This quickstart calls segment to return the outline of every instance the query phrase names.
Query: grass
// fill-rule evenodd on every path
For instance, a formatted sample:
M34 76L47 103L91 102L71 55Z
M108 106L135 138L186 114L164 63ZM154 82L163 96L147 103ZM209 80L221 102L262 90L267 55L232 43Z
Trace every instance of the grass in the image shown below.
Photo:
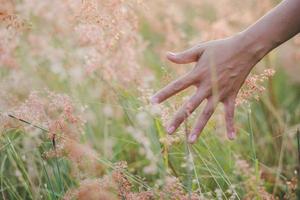
M245 177L235 174L235 154L240 154L250 165L254 170L256 182L259 186L261 179L261 169L267 170L276 177L274 183L266 182L271 193L282 196L287 192L283 183L293 177L293 166L297 167L297 143L295 131L289 131L287 127L296 127L294 116L289 110L296 109L299 105L295 103L286 104L284 100L295 101L298 87L292 85L293 90L286 94L286 90L278 82L287 83L280 77L285 76L283 71L279 71L269 86L276 90L275 100L279 103L275 106L271 103L268 94L264 95L260 101L254 103L248 108L238 110L236 119L240 126L239 136L237 140L233 142L224 141L219 139L212 122L208 126L196 145L190 146L185 143L169 147L160 145L159 138L164 137L165 133L159 119L155 119L146 135L149 139L151 150L157 159L158 173L154 176L145 174L140 169L149 163L144 157L137 154L136 149L140 148L139 142L132 139L130 135L120 130L120 122L136 126L135 118L137 103L131 95L118 91L113 92L118 96L118 104L114 105L124 110L124 117L118 120L105 118L99 113L97 117L100 121L96 124L86 124L86 134L82 137L82 141L91 141L95 148L102 152L105 159L104 164L110 165L111 161L126 160L129 165L129 172L128 176L136 186L140 185L145 188L151 189L157 180L163 180L165 176L171 174L177 176L182 182L187 192L194 191L205 193L214 192L216 188L221 190L224 200L229 198L226 191L230 186L235 185L237 193L236 199L242 199L247 192L243 186ZM63 158L57 158L46 161L42 156L46 149L53 148L52 142L42 136L44 135L39 133L39 143L29 149L25 149L22 143L29 134L17 129L11 129L2 133L0 154L1 160L1 193L2 199L36 199L41 196L45 199L60 199L67 190L78 184L70 175L70 167L68 161ZM281 126L282 123L286 128L281 134L287 133L289 139L277 141L284 136L276 136L272 131L277 126ZM110 157L104 144L109 138L115 142L113 153ZM92 110L100 110L103 104L99 103L90 103ZM283 111L290 116L290 123L282 118L282 114L275 114ZM33 165L37 171L36 178L29 171ZM30 161L22 159L22 156L34 158ZM276 98L282 96L281 92L287 95L285 99ZM181 168L182 163L186 163L185 169ZM261 121L271 121L262 125ZM145 177L145 181L138 177ZM259 191L255 191L258 197ZM38 139L33 138L33 142ZM34 131L43 132L38 130Z
M8 114L14 125L1 129L0 146L0 199L6 200L37 199L55 200L63 198L68 191L78 188L84 179L99 179L106 175L112 176L116 162L126 161L129 167L121 173L133 184L132 190L136 192L163 189L169 177L176 177L190 200L194 192L209 199L264 199L265 194L273 195L281 199L300 199L300 189L292 187L294 178L299 179L299 175L294 173L299 168L300 84L291 82L280 59L280 52L274 52L263 60L258 67L259 70L265 66L276 66L276 75L264 83L266 90L260 95L259 100L251 100L248 104L238 107L235 117L238 133L238 138L234 141L226 140L222 106L220 105L195 145L188 145L184 139L171 145L160 141L168 136L163 126L163 120L150 112L139 89L140 84L133 81L127 84L122 84L116 80L107 80L101 70L95 71L76 83L69 70L74 65L83 65L82 61L72 60L73 47L69 40L65 40L58 35L52 37L51 49L64 51L62 74L55 72L52 61L47 58L29 55L30 45L26 42L25 35L20 46L15 51L21 65L19 69L10 69L0 66L0 78L5 94L0 101L1 115L10 111L10 103L17 106L24 102L30 91L41 91L45 88L58 93L68 94L75 102L76 107L83 111L86 122L78 134L81 143L90 145L97 155L94 159L104 167L102 175L87 175L82 168L74 173L74 163L66 155L47 159L46 152L59 150L59 142L47 136L48 129L43 126L48 123L38 124ZM155 79L149 88L156 90L178 75L177 69L165 63L159 51L171 35L164 35L167 30L159 30L146 18L139 16L141 21L138 34L148 45L139 58L143 69L152 70ZM206 2L204 6L205 12L193 10L184 16L190 20L200 17L211 23L218 20L218 11L213 4ZM197 35L199 31L189 24L181 23L178 30L186 34L185 39ZM167 115L170 119L180 102L182 94L163 105L173 111ZM32 15L33 33L44 27L43 21ZM183 134L188 133L195 116L178 131ZM11 95L16 98L7 104L1 101ZM9 77L20 80L15 84ZM175 196L171 192L167 197L171 199ZM193 8L192 4L186 6L186 10ZM175 46L172 41L167 44ZM201 105L197 113L202 109ZM108 109L112 110L110 115Z

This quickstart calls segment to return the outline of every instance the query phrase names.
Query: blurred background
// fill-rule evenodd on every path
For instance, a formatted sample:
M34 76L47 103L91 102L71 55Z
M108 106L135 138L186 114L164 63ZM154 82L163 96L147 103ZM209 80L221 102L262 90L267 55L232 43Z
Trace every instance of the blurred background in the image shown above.
M163 127L193 90L188 90L158 106L149 105L149 97L172 80L190 70L194 65L176 65L165 60L166 51L181 51L198 43L227 37L242 31L280 2L276 0L220 0L216 1L202 0L62 0L0 0L0 178L0 199L145 199L295 199L299 198L298 177L300 150L298 129L300 125L300 35L295 37L267 55L250 74L239 94L235 118L238 137L233 141L227 140L222 105L219 106L195 145L191 146L186 143L185 136L190 129L194 120L201 111L202 104L197 110L173 136L168 136Z

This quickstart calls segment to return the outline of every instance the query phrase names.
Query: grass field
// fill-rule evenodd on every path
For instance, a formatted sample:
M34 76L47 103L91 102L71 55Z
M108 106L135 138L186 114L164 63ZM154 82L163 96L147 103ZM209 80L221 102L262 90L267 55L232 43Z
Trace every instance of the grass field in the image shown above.
M241 91L235 115L237 137L233 142L227 139L222 107L221 103L195 145L189 145L185 138L203 105L185 122L173 136L166 135L165 125L192 90L187 90L159 106L149 104L149 97L169 82L190 69L192 65L179 66L166 61L165 51L180 51L199 42L226 37L243 30L279 2L270 0L222 0L218 1L200 0L153 0L149 1L137 0L0 0L0 144L0 199L6 200L21 199L82 199L100 200L123 199L135 200L168 199L299 199L298 177L300 152L299 140L300 116L300 37L296 37L265 57L251 73ZM267 70L275 71L274 75L265 74Z

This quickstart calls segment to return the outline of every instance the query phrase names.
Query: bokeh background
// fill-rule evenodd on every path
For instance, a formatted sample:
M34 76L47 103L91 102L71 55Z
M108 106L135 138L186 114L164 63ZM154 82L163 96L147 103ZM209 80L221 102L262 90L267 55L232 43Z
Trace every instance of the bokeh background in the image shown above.
M188 90L158 106L149 105L149 97L172 80L191 69L193 65L176 65L165 60L166 51L181 51L198 43L230 36L241 31L261 17L279 2L274 0L196 0L42 0L0 0L0 7L0 156L0 199L104 199L145 199L297 199L297 187L300 153L298 129L300 118L300 36L295 37L265 57L251 73L240 92L235 117L238 136L233 142L227 139L223 116L223 106L219 105L197 143L192 146L186 143L185 136L202 108L201 105L197 110L173 136L167 136L163 127L193 90Z

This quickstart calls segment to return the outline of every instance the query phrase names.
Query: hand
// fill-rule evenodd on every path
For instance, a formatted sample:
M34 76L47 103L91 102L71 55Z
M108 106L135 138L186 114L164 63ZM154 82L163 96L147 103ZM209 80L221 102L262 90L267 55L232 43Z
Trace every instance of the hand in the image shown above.
M191 86L196 86L197 89L194 95L178 110L173 119L166 129L169 134L172 134L189 115L207 98L207 103L188 137L189 143L194 143L197 139L213 113L218 102L222 102L225 107L225 116L228 138L232 139L236 136L234 125L234 120L235 100L242 85L252 68L266 53L260 46L249 44L247 39L243 34L239 34L232 37L220 40L211 41L197 45L181 53L168 53L167 58L171 61L178 64L184 64L197 62L194 68L188 73L177 79L155 94L151 99L151 103L160 103L179 92Z

